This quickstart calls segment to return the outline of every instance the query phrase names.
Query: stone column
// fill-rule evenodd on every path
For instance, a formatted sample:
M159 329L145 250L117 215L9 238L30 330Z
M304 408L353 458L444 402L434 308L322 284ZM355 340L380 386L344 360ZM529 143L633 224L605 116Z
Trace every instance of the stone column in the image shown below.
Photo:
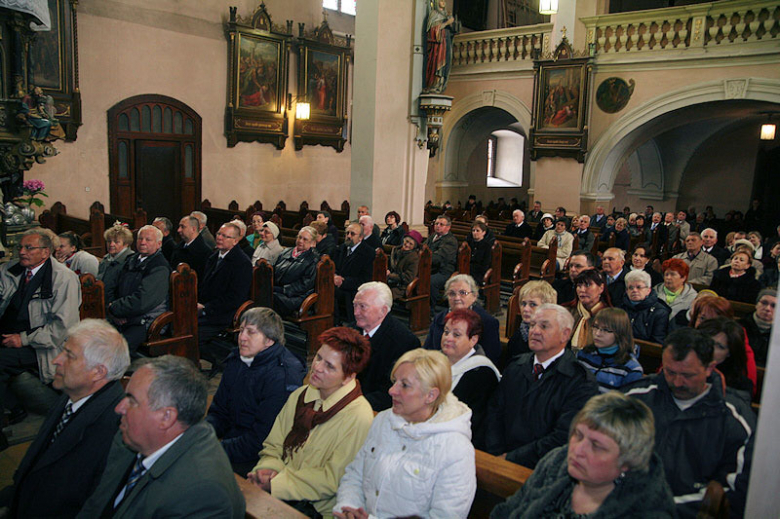
M412 122L417 116L417 97L421 88L422 62L422 24L425 16L424 1L375 0L371 2L361 2L357 10L355 51L350 201L353 218L359 205L368 205L375 220L380 226L384 226L383 217L388 212L395 209L409 225L422 224L428 160L428 151L417 146L418 127Z

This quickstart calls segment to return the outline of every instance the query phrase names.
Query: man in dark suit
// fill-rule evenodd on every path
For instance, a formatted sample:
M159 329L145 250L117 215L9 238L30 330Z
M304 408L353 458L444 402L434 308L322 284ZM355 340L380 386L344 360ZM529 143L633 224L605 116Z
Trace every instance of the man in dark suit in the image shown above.
M522 239L527 237L530 238L533 234L533 230L529 224L525 222L525 215L521 209L515 209L512 214L513 223L507 225L504 234L506 236L518 238Z
M347 228L344 242L336 251L334 258L336 272L334 276L337 318L337 322L343 322L350 323L354 321L353 301L359 286L371 280L373 272L373 263L376 251L364 242L363 230L360 224L352 223Z
M152 225L160 230L163 234L163 238L161 250L164 257L170 263L174 251L177 245L172 235L173 227L172 222L167 217L156 217L153 221Z
M607 225L607 217L604 210L603 206L596 206L596 213L591 217L590 222L590 226L599 228L602 233Z
M245 515L245 502L236 482L228 459L211 426L204 421L207 398L207 382L190 360L168 355L149 359L138 368L129 381L125 396L115 408L121 416L120 433L114 436L104 474L99 485L79 513L79 518L110 517L118 518L179 517L216 517L240 519Z
M420 347L420 340L405 326L389 314L393 303L392 292L386 284L379 282L369 282L360 286L354 300L354 313L357 325L368 338L371 344L371 355L368 365L358 376L363 394L376 412L390 408L392 402L388 392L392 384L390 377L392 369L399 357L408 351Z
M668 238L668 232L667 227L662 223L663 216L659 211L652 214L650 226L646 229L646 243L651 247L653 243L653 234L657 231L658 235L656 243L657 248L656 252L659 252L666 247L666 243Z
M379 236L374 234L373 230L375 226L373 219L370 215L364 215L359 218L359 223L363 230L364 242L374 250L382 246Z
M730 256L729 252L725 248L721 247L717 244L718 238L718 232L711 228L708 228L701 232L702 243L703 242L702 250L713 256L717 261L719 267L723 265Z
M216 236L216 249L207 261L203 278L199 281L198 294L198 309L199 313L198 324L200 356L214 365L218 365L229 354L211 340L232 323L236 309L249 298L252 280L252 268L251 261L237 245L240 239L240 229L231 221L221 227Z
M529 222L534 222L539 223L543 215L542 206L541 202L537 200L533 205L533 209L529 212L528 219Z
M114 327L102 320L86 319L68 330L69 337L62 350L52 363L56 366L53 387L65 393L49 413L14 475L14 484L0 492L0 506L10 505L11 517L74 517L98 484L105 467L107 455L119 424L119 417L113 410L124 396L124 391L119 381L130 364L127 343Z
M594 266L594 259L592 255L589 251L579 250L572 253L569 260L568 267L568 276L554 280L552 284L557 293L557 303L560 305L573 301L576 297L576 291L573 281L580 273L587 269L592 269Z
M594 234L590 230L590 224L591 220L588 215L582 215L580 218L579 228L575 236L578 238L579 250L591 251L596 239Z
M194 217L198 220L199 224L199 233L203 236L204 240L209 247L209 248L214 249L216 246L216 240L207 226L207 217L204 212L198 211L194 211L189 215Z
M457 239L450 231L452 223L450 217L441 214L434 222L434 233L429 236L425 243L431 251L431 267L430 302L433 310L441 297L441 292L446 282L455 270L457 261L458 245Z
M623 295L626 293L625 282L625 272L624 268L625 262L625 253L622 249L616 248L609 248L603 254L601 267L606 279L607 287L612 305L615 306L623 299Z
M180 221L178 228L178 233L181 237L181 241L172 256L171 265L174 269L181 263L187 263L197 274L199 279L203 278L205 270L205 264L212 252L199 232L198 227L198 221L195 217L189 216L185 216Z

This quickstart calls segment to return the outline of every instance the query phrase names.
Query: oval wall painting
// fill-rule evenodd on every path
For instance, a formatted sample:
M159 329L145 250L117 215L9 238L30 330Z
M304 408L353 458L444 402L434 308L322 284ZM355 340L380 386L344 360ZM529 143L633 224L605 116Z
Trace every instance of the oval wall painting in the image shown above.
M611 77L604 80L599 86L596 93L596 100L597 104L601 110L607 113L615 113L625 108L634 90L635 82L633 79L629 79L628 85L623 79L616 77Z

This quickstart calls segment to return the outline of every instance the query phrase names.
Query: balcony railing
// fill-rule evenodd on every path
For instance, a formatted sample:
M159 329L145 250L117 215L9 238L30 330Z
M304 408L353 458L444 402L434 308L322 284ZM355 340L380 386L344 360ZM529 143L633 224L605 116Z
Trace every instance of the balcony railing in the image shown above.
M725 47L754 42L771 40L778 41L780 30L780 2L764 0L734 0L686 6L581 18L587 29L587 42L594 45L595 54L633 53L675 49Z
M491 30L456 35L453 42L453 68L463 66L479 64L516 62L527 60L529 64L538 53L545 54L549 52L550 38L553 25L548 23L528 26Z

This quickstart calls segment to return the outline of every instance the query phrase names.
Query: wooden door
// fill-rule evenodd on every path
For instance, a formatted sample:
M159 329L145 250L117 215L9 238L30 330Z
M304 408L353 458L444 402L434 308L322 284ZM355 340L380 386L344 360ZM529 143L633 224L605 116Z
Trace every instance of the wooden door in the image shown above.
M198 207L201 197L201 118L196 112L176 99L158 95L141 95L124 100L108 110L110 192L110 213L130 217L137 208L145 209L150 218L165 216L175 222Z

